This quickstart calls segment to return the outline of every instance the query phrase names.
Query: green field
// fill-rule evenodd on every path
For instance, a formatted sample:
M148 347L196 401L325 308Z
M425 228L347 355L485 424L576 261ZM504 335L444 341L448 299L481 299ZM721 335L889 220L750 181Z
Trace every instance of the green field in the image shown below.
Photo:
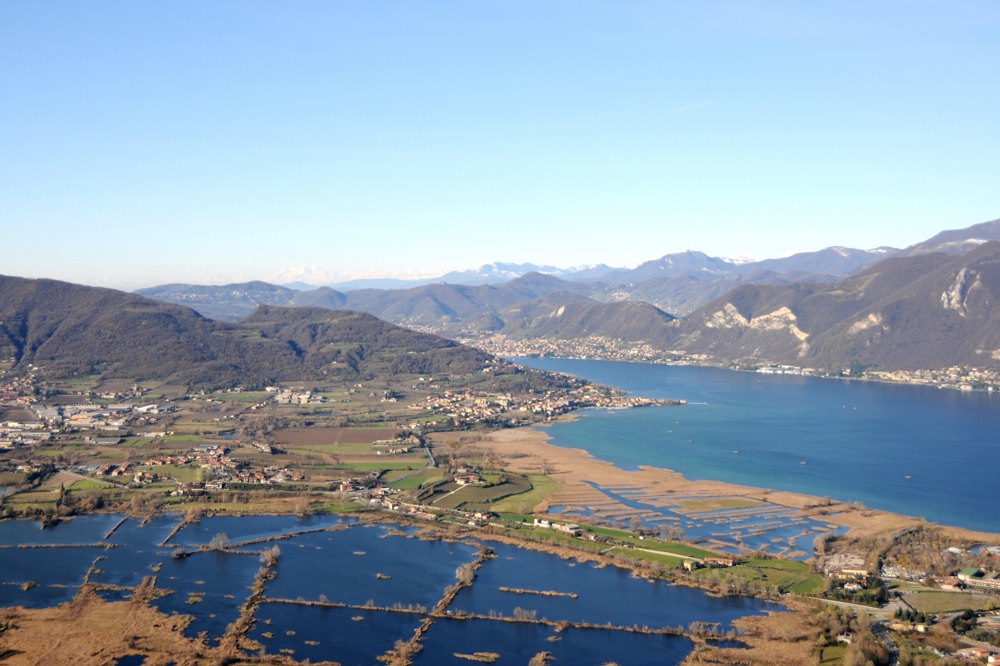
M678 501L677 505L687 512L700 512L707 511L728 510L761 506L766 504L760 501L747 498L737 497L718 497L720 498L688 499Z
M86 479L88 480L81 480L77 481L67 489L71 491L75 491L97 489L102 489L116 487L115 485L107 482Z
M719 553L676 542L667 542L654 539L642 539L633 533L609 528L597 527L591 527L590 531L599 536L603 536L618 542L639 548L693 558L718 557Z
M0 485L6 486L13 485L17 485L23 482L26 478L26 474L19 472L0 472Z
M5 499L5 503L19 505L43 505L54 504L58 499L60 494L58 490L33 490L31 491L23 491L9 496Z
M363 472L368 472L384 470L417 469L423 465L402 461L404 462L389 462L383 463L379 462L371 463L346 463L330 466L329 469L346 469ZM322 466L316 466L317 468Z
M846 655L848 646L844 644L824 646L821 650L820 659L820 666L838 666L843 663Z
M35 450L37 455L52 456L65 455L66 453L77 452L85 448L81 445L67 445L60 448L42 449Z
M332 443L328 444L282 444L278 446L299 453L340 454L346 455L365 456L374 454L374 450L371 444L361 443ZM402 455L398 456L393 456L394 458L405 457Z
M528 475L528 480L531 485L531 489L525 492L498 500L492 504L491 510L498 512L518 512L529 511L561 487L559 483L545 475Z
M392 488L403 490L412 490L428 484L445 479L445 473L441 470L437 468L427 468L408 477L399 479L391 484Z
M529 524L533 522L534 516L525 514L510 512L499 512L500 519L514 522L529 523Z
M528 479L515 475L510 475L505 483L491 486L476 486L472 485L456 487L446 483L442 488L442 494L454 490L454 492L446 497L439 493L439 501L432 499L423 500L437 507L450 509L463 508L470 510L486 510L491 508L493 500L511 495L516 496L529 490L531 486Z
M726 580L747 584L756 583L774 588L781 592L806 595L815 594L822 590L825 581L820 574L812 572L807 564L798 561L771 559L756 559L730 568L709 568L697 570L696 575L707 579Z
M225 392L212 394L212 398L219 400L243 403L258 403L267 400L273 395L266 392L243 392L235 393Z
M682 558L670 555L658 553L653 553L636 549L617 547L610 550L610 554L629 559L634 559L661 565L671 568L678 568L684 560Z
M363 510L367 510L364 506L352 500L338 502L332 501L314 502L310 503L310 510L315 513L331 513L336 514L357 512Z
M435 423L441 421L446 421L451 417L444 415L434 415L432 416L424 416L413 419L414 422L421 423Z
M903 597L908 604L918 611L926 613L938 613L968 609L977 610L987 609L997 605L997 600L974 595L970 593L953 591L930 591L908 594Z
M199 467L189 466L167 465L146 468L149 472L157 474L161 476L171 477L182 483L197 483L204 480L203 470Z

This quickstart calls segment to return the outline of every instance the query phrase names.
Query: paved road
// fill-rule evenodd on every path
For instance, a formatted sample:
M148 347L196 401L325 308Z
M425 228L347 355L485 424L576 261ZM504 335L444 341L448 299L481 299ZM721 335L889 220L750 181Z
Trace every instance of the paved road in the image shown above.
M423 449L427 456L429 461L429 467L433 468L437 466L436 460L434 456L430 447L424 444L421 448Z
M898 650L892 640L887 631L881 622L872 622L871 629L874 635L880 639L887 647L889 654L889 666L895 666L898 662L899 655Z
M453 490L438 498L431 502L432 505L467 487L464 485L460 485L459 487Z
M890 618L895 612L897 607L895 600L881 608L822 598L816 597L811 598L828 604L837 606L858 612L864 612L878 619L882 620Z

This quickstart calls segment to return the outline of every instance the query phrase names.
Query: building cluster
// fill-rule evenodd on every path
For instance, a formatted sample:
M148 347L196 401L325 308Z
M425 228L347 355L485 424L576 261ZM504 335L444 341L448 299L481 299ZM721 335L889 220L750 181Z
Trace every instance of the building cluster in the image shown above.
M39 403L28 403L21 411L26 416L0 422L0 448L11 448L18 445L28 445L50 439L53 434L65 432L98 431L108 433L123 432L143 416L168 413L175 410L174 405L135 405L131 403L119 403L102 405L84 404L72 404L57 406L49 406ZM165 436L166 430L139 434L150 437ZM117 438L110 443L118 442Z
M44 424L36 422L27 422L19 420L7 420L0 423L0 450L11 449L18 446L25 446L50 439L52 434Z
M455 468L451 478L458 486L475 485L480 485L485 483L480 468L471 466L462 465Z
M536 416L553 417L579 409L595 407L617 409L662 404L683 404L684 401L662 400L611 394L590 385L564 391L548 391L542 394L506 394L492 395L482 391L466 390L445 390L441 396L430 396L409 406L415 409L419 409L449 418L458 426L487 422L511 420L513 412L529 413ZM408 427L419 427L420 423L414 422Z
M864 378L887 382L927 385L940 388L964 391L982 390L990 392L1000 391L1000 371L981 368L956 367L937 370L926 370L866 371L862 374Z
M596 359L635 362L683 362L684 354L656 349L644 342L635 342L600 336L592 336L569 340L538 339L526 340L515 340L500 334L478 335L473 334L465 337L457 336L458 341L502 357L543 357Z
M0 379L0 403L11 405L20 405L24 406L29 405L36 401L35 394L35 373L33 371L22 374L16 375L3 375Z
M800 375L809 375L814 374L813 370L790 365L773 364L764 366L757 368L756 372L762 374Z
M378 487L366 493L364 498L371 507L379 509L426 520L436 520L441 519L465 525L484 526L497 517L493 513L481 511L468 512L457 509L445 509L437 507L433 509L425 505L409 503L397 499L398 491L382 487Z
M575 537L581 536L583 532L582 528L577 524L554 521L544 518L534 518L533 525L540 528L550 529L568 534Z
M418 409L451 418L457 423L470 423L479 421L495 419L512 410L520 407L519 401L510 394L490 395L485 392L464 389L446 390L440 396L429 396L418 402L409 406L414 409ZM420 423L414 423L418 428Z
M273 393L273 399L278 404L298 405L326 403L326 398L310 390L306 389L297 389L273 386L268 386L265 390L269 393Z
M973 588L993 592L1000 592L1000 573L989 571L984 571L976 567L962 568L955 576L966 588Z
M420 439L413 434L409 434L404 437L402 435L396 439L374 441L371 445L376 455L401 455L409 453L421 445ZM419 428L419 423L414 425Z
M167 466L184 466L195 465L206 471L206 477L212 480L204 484L205 489L214 489L221 490L226 482L253 484L279 484L305 480L303 475L293 472L284 466L267 466L260 469L250 469L245 463L235 460L228 455L228 450L218 445L200 445L186 454L161 456L157 456L144 461L129 461L119 464L109 463L97 469L97 474L114 478L129 478L133 485L142 485L168 478L154 470ZM200 484L183 483L175 479L180 487L190 488Z
M713 360L704 355L656 349L645 343L595 336L570 340L535 339L531 340L515 340L499 334L481 335L471 333L456 338L461 342L499 356L514 357L543 357L611 360L683 365L690 364L725 364L717 359ZM926 385L964 391L981 390L991 392L1000 391L1000 370L985 368L955 366L950 368L929 370L865 370L859 378L885 382ZM754 369L763 374L822 375L851 376L851 369L829 372L789 365L771 364Z

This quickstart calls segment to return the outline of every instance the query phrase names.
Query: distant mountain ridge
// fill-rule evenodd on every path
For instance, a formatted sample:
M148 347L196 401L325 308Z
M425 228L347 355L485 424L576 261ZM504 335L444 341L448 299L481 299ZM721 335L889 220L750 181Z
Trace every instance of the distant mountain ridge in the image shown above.
M324 285L339 291L351 291L359 289L406 289L440 282L469 285L502 283L531 272L538 272L571 281L584 282L594 281L612 284L627 284L687 273L721 276L744 276L764 272L772 272L777 274L804 273L844 277L895 253L924 254L932 252L961 253L988 240L1000 240L1000 220L993 220L962 229L941 232L931 239L902 250L886 246L863 250L841 246L833 246L816 251L806 251L783 257L758 260L739 260L711 257L702 252L690 250L666 255L643 263L633 269L613 268L603 264L593 266L564 268L529 263L495 262L462 271L454 271L430 278L363 278ZM323 281L307 282L299 280L281 285L296 290L313 290Z
M586 280L614 270L604 264L586 267L560 268L553 266L542 266L530 263L492 262L473 269L449 272L437 277L409 279L387 278L363 278L327 285L342 291L352 291L362 289L405 289L438 283L444 283L471 286L503 283L523 276L530 273L538 273L573 280Z
M219 385L260 385L264 383L341 378L353 379L386 377L401 373L471 374L503 363L487 354L446 339L402 328L361 312L315 308L258 307L238 325L207 319L188 308L118 291L54 281L0 276L0 357L13 360L15 368L38 365L49 375L96 374L126 377L167 379L171 382Z
M168 284L153 288L136 290L137 294L189 307L210 318L227 321L238 321L262 304L291 307L310 306L337 309L346 304L346 297L341 293L327 287L320 287L305 291L275 285L259 281L245 283L211 286L179 284Z
M495 331L516 339L575 339L594 335L646 342L656 347L734 361L833 365L858 363L883 367L913 368L949 362L993 365L993 310L991 238L1000 238L1000 220L943 233L903 250L882 247L867 251L838 247L762 261L736 262L693 252L670 254L627 271L619 269L602 273L606 281L572 280L535 272L498 284L460 285L440 282L401 290L360 289L344 293L333 290L298 292L262 283L216 287L168 286L141 291L150 296L188 304L206 315L238 319L260 303L335 306L368 312L402 325L431 327L454 335ZM967 308L961 316L933 305L943 298ZM947 266L959 267L933 282L931 275ZM945 320L956 338L951 339L936 327ZM906 286L937 290L932 294L905 291ZM960 296L943 297L947 281ZM978 261L974 267L961 264L965 259ZM967 306L962 293L975 296ZM946 352L934 350L937 343L950 349ZM983 292L990 297L977 302Z
M584 338L593 336L624 339L636 342L644 342L655 347L665 344L673 337L669 325L676 320L673 316L647 303L632 301L602 303L567 292L554 292L544 297L509 307L497 313L498 332L513 339L557 339L562 340Z
M902 251L906 256L936 252L943 252L949 254L960 254L968 251L988 241L1000 241L1000 219L973 225L967 228L943 231L924 242L918 243Z
M488 315L517 302L535 299L555 291L573 292L603 302L634 300L648 302L663 310L684 315L737 285L758 282L787 284L796 281L832 281L858 267L869 264L890 250L863 251L844 248L831 248L813 253L803 253L782 259L743 263L710 257L700 252L687 252L664 256L631 270L618 269L608 270L603 266L562 272L563 278L551 272L535 271L519 274L526 267L560 270L526 264L489 264L478 270L447 274L448 280L422 281L414 287L410 281L388 280L354 280L348 292L327 287L305 290L257 282L212 286L172 284L137 290L139 294L191 307L207 317L236 322L259 305L341 307L368 312L400 324L441 327L457 324L469 318ZM404 288L371 287L367 284L396 285L410 284ZM499 276L517 276L497 283ZM600 280L580 278L601 276Z
M137 294L190 307L208 317L229 321L237 321L249 314L259 305L341 307L366 312L400 324L434 326L458 324L467 319L540 297L555 291L567 291L584 294L591 292L593 288L538 273L530 273L499 285L461 285L437 283L402 290L360 289L344 293L323 287L310 291L299 291L259 282L217 286L169 285L139 290Z
M933 369L957 366L1000 368L1000 241L983 244L965 255L935 254L891 257L851 277L832 284L754 285L740 286L688 316L677 326L673 349L739 362L774 362L825 368L847 368L853 364L880 369Z

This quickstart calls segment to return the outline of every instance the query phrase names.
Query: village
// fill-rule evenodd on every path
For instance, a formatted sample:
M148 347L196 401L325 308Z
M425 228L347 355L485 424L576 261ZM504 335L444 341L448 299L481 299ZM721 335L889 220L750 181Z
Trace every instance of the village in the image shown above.
M466 427L484 423L496 423L513 412L525 412L550 419L583 408L595 408L616 409L641 407L655 405L681 405L684 401L661 400L621 395L609 395L590 386L569 391L568 395L520 396L508 394L490 395L483 391L459 390L446 390L441 397L427 397L423 401L411 404L412 408L426 411L446 417L452 427ZM518 419L508 420L516 424Z
M459 341L496 355L507 357L540 357L589 359L632 362L659 363L673 365L705 365L770 374L803 375L838 378L848 378L889 383L921 385L950 390L1000 392L1000 372L988 368L966 367L954 367L936 370L884 370L873 368L844 368L828 371L785 364L722 362L702 354L688 354L684 352L657 349L644 342L637 342L599 336L568 340L544 339L519 340L495 333L485 334L469 334L455 336ZM441 332L434 329L427 329L431 332Z
M255 507L287 507L285 511L362 510L438 525L451 525L530 542L605 556L634 566L653 567L657 575L707 588L781 597L790 594L851 605L930 654L993 661L1000 636L1000 566L996 565L1000 547L984 543L972 550L952 545L948 570L925 571L890 553L873 564L865 552L814 559L817 565L781 559L762 551L725 552L712 542L678 541L677 530L602 518L573 518L533 508L552 483L543 464L536 473L512 472L502 459L477 448L478 433L500 426L545 421L584 407L621 408L685 404L620 395L588 386L538 394L499 393L422 381L400 388L349 386L340 393L313 386L271 386L262 391L234 389L212 393L172 391L129 385L118 390L42 391L35 381L6 382L0 427L0 470L8 490L2 508L6 517L66 517L95 504L86 498L102 496L105 508L148 505L175 511L256 511ZM379 418L350 423L366 412ZM424 390L408 396L414 385Z

